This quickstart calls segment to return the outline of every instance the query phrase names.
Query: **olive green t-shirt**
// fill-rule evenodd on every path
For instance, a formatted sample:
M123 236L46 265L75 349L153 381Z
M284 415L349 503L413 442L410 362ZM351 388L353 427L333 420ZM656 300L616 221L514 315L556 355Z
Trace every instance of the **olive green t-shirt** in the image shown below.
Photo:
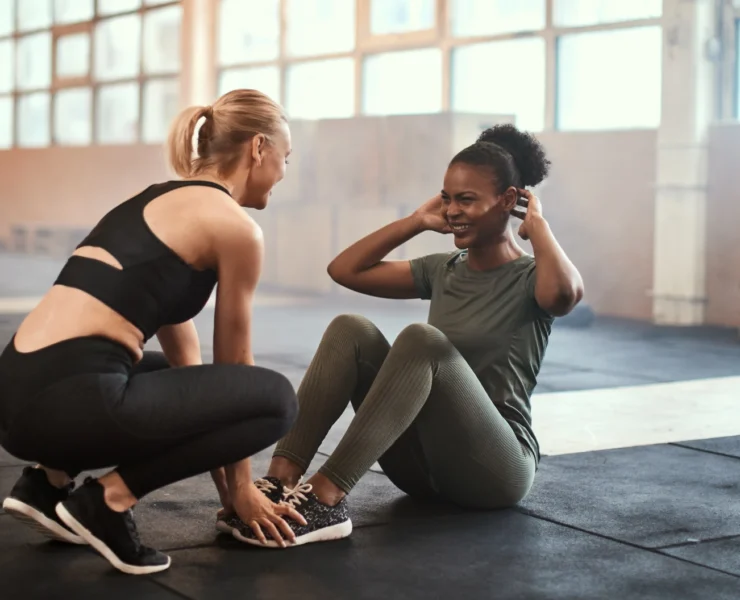
M540 457L539 444L532 428L530 396L534 390L554 319L537 305L534 295L536 262L532 256L526 255L491 270L477 271L469 268L465 249L427 255L410 260L415 285L421 298L430 300L428 323L443 332L465 359L482 384L491 400L522 442L530 448L538 461Z

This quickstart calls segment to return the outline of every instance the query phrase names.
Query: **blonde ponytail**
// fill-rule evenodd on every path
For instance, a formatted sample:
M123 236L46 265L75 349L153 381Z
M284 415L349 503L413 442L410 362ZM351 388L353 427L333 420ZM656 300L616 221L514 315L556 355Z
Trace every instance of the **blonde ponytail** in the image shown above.
M196 124L208 112L208 107L200 106L190 106L181 111L175 118L170 127L167 144L168 158L171 169L179 176L185 178L193 175L193 164L195 145L197 146L197 140L193 140Z

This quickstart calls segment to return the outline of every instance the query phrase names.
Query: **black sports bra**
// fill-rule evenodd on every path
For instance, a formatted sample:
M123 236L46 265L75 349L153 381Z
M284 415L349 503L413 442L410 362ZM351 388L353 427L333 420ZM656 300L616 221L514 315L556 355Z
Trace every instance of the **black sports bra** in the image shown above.
M150 186L139 194L119 205L106 214L77 247L92 246L106 250L121 264L122 270L99 260L71 255L54 284L80 289L101 301L133 324L143 333L145 341L154 336L160 327L185 322L199 313L207 303L217 282L217 273L211 269L200 271L189 265L154 235L144 219L143 212L148 203L167 192L183 187L194 185L213 187L229 193L224 187L209 181L170 181Z

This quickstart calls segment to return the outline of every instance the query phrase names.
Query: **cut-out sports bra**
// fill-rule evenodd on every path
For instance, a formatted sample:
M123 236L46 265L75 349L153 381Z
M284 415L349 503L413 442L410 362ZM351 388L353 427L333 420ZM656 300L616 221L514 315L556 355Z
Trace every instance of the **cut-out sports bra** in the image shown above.
M170 181L153 185L108 212L77 247L92 246L104 249L120 263L122 269L96 259L74 255L70 257L54 283L81 290L99 300L133 324L144 334L144 341L150 340L162 326L183 323L196 315L204 308L217 282L217 273L211 269L200 271L190 266L152 232L144 218L144 210L148 203L169 191L192 185L212 187L230 193L223 187L210 181Z

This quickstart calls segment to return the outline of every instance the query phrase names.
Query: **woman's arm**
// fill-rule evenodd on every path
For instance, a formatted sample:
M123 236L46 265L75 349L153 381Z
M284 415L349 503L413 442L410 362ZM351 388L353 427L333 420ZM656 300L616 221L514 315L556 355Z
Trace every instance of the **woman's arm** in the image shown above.
M180 324L161 327L157 333L157 337L163 352L171 367L202 365L202 358L198 334L193 319Z
M401 245L424 231L433 230L440 232L447 232L446 223L441 216L441 198L437 196L426 203L411 215L393 222L361 239L338 255L329 265L327 271L331 278L337 283L348 289L371 296L398 299L418 298L419 295L415 287L409 260L390 261L384 260L387 255Z
M217 233L212 236L211 249L211 261L218 274L218 282L214 323L214 363L254 365L251 340L252 303L261 272L263 252L263 242L260 228L238 209L229 208L221 213L208 216L213 218L208 229ZM211 475L225 509L232 510L236 487L253 485L251 479L251 466L248 458L243 461L212 470Z
M252 348L251 332L253 302L261 274L264 251L262 231L256 223L245 215L243 219L235 219L229 223L225 223L220 230L217 251L217 262L218 282L214 323L214 363L231 364L254 365L254 358Z
M531 242L536 262L535 298L539 306L551 315L557 317L566 316L581 300L584 293L584 285L581 275L558 243L547 222L542 215L540 203L537 197L527 190L518 190L525 199L519 203L528 207L526 214L520 211L512 211L514 215L524 219L518 234Z

